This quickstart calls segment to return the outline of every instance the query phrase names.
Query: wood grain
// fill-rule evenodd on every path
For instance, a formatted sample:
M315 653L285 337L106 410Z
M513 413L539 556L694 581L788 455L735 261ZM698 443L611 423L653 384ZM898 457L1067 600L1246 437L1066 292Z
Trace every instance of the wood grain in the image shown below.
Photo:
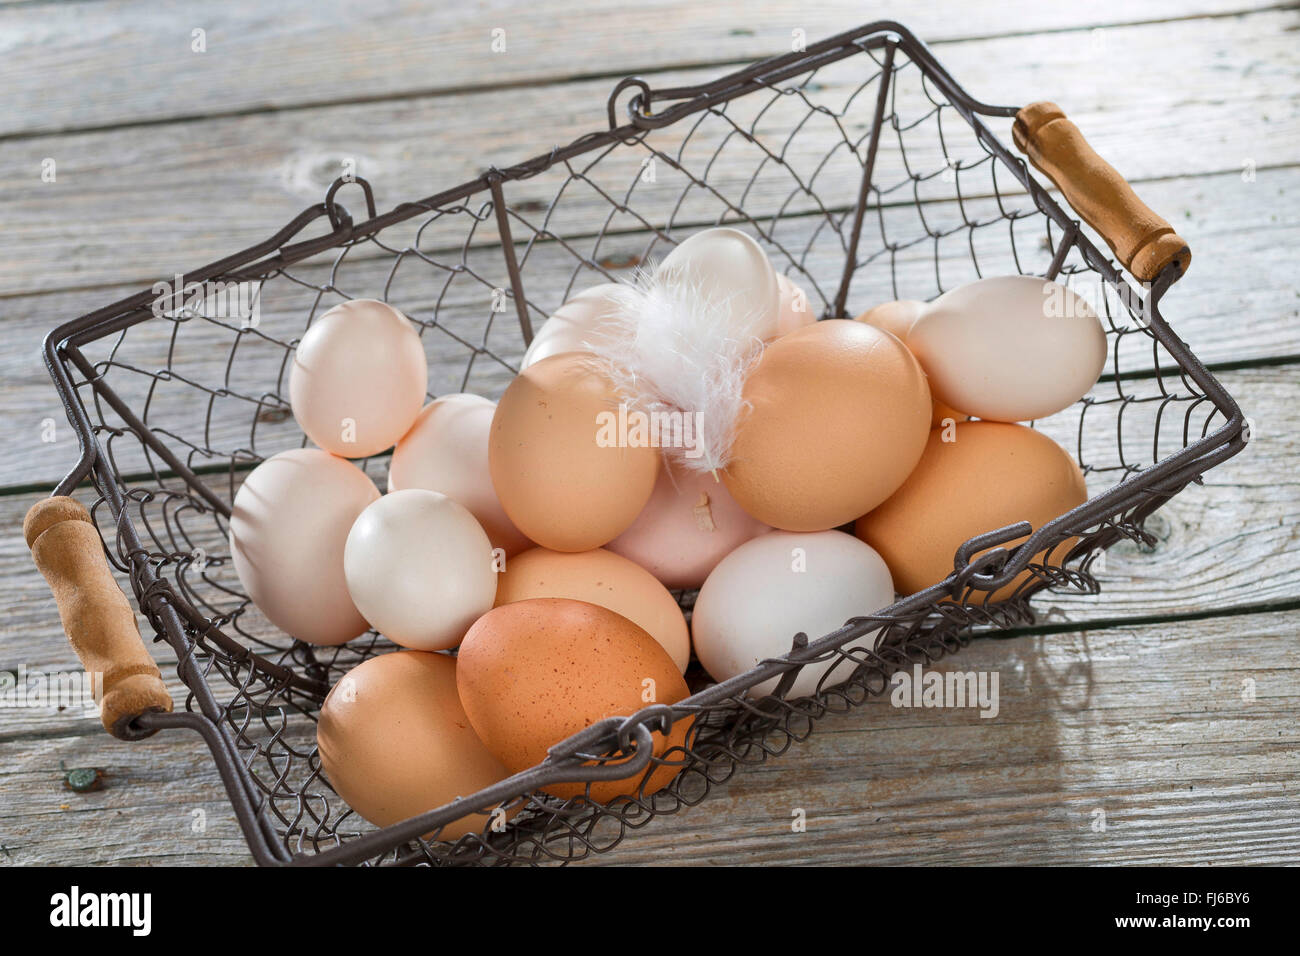
M766 766L737 776L719 799L629 835L624 844L599 862L652 865L668 853L679 864L871 863L897 865L975 863L987 865L1296 863L1300 816L1295 797L1300 734L1291 715L1300 694L1300 657L1293 639L1294 615L1262 614L1180 624L1143 625L976 644L939 669L998 672L1001 711L990 720L969 709L895 709L887 699L875 699L861 711L830 719L809 741ZM806 813L807 831L791 832L795 808ZM1245 679L1253 680L1257 700L1242 701ZM1105 831L1091 829L1098 810L1105 814Z
M580 0L555 0L544 5L505 0L473 5L409 4L394 0L359 5L340 0L293 0L270 9L251 4L154 4L137 0L43 5L37 14L25 9L0 10L0 30L8 105L0 135L181 120L215 113L244 114L347 101L368 101L493 84L525 87L572 79L574 73L622 75L699 62L741 62L791 49L793 30L802 30L809 42L855 27L888 13L843 0L808 5L788 2L746 3L743 15L729 5L656 0L618 8L617 15L593 16L591 5ZM1269 6L1265 0L1143 0L1108 9L1098 4L1061 6L1018 0L983 9L955 0L910 6L906 25L931 42L1011 32L1076 31L1102 24L1232 13ZM205 52L194 52L193 30L205 30ZM504 30L504 49L493 50L493 30Z
M3 741L4 760L0 762L0 783L7 797L0 805L0 864L137 865L248 864L252 862L233 811L205 746L196 735L165 733L132 745L116 741L101 731L89 736L26 737ZM92 767L105 771L103 790L81 794L63 788L63 769Z
M997 673L1000 712L987 720L971 709L902 709L881 698L850 714L828 718L809 740L763 766L747 768L698 807L656 820L592 863L708 865L839 864L1296 864L1300 815L1295 799L1300 733L1292 717L1300 701L1300 653L1293 639L1294 615L1273 613L978 642L938 669ZM28 737L6 743L0 781L9 798L0 810L0 839L11 863L246 863L249 859L200 741L173 732L127 746L101 735ZM98 766L109 772L104 791L79 796L61 789L59 760L69 767ZM205 812L206 832L193 833L194 810ZM791 831L796 809L806 816L806 832ZM1241 697L1247 679L1254 681L1255 701ZM1098 811L1104 812L1105 830L1093 830Z
M320 201L347 161L375 186L380 210L472 180L492 164L504 167L603 127L609 79L545 87L461 93L393 102L348 104L191 122L144 133L134 128L0 141L0 213L14 237L0 265L0 289L6 294L134 281L143 285L204 264L265 238L306 207ZM945 44L944 61L973 94L997 103L1056 97L1099 152L1133 182L1201 173L1266 169L1293 161L1300 138L1300 105L1287 92L1299 68L1293 34L1295 12L1271 12L1236 18L1108 28L1096 50L1086 34L1016 36ZM759 215L815 208L786 170L796 172L829 207L848 208L855 197L861 168L844 149L818 168L839 132L826 117L814 117L793 142L784 142L807 108L793 97L784 97L760 122L760 139L787 167L768 161L752 189L746 185L765 155L718 122L696 130L682 159L698 175L725 135L733 137L710 174L726 197ZM935 121L908 128L906 166L894 135L883 137L874 179L889 201L912 201L911 173L929 178L914 185L919 198L952 197L955 186L940 176L945 161ZM819 74L814 102L838 108L871 73L855 57ZM1156 85L1135 102L1130 96L1137 64L1148 62L1153 47L1180 50L1179 83ZM566 191L556 232L603 217L610 207L581 182ZM594 183L620 197L639 175L644 150L627 150L601 162ZM514 203L531 204L553 200L565 178L557 173L510 185L506 193ZM1155 211L1183 230L1188 210L1165 189L1144 185L1138 190ZM678 222L710 221L723 210L698 188L688 194ZM914 123L929 110L912 71L901 76L912 93L895 104L905 125ZM633 209L683 187L664 162L657 186L637 188ZM854 142L864 137L873 108L869 94L856 100L844 127ZM955 160L975 161L959 119L949 111L945 133ZM673 157L692 122L658 131L649 141ZM960 174L963 195L987 195L988 164ZM713 67L658 77L660 85L716 79L720 70ZM767 96L736 100L729 108L742 127ZM41 182L41 162L56 160L57 181ZM994 132L1010 143L1010 121L989 120ZM1233 59L1231 52L1248 44L1250 60ZM485 242L496 234L490 221L477 234ZM351 207L358 201L345 190L339 199ZM1051 67L1044 64L1044 43L1049 44ZM1013 192L1009 175L997 184ZM1064 79L1087 75L1087 84Z

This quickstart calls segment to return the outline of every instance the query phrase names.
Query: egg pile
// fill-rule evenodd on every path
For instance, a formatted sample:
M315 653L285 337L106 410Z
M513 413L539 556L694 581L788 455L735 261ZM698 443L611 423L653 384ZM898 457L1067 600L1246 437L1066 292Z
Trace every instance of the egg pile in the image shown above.
M598 423L625 419L627 398L595 344L611 323L627 325L628 299L621 284L598 285L573 296L540 328L500 402L462 393L426 399L428 371L420 337L407 317L383 302L355 299L332 308L311 325L296 348L288 383L293 415L314 446L268 457L247 476L234 501L229 537L234 567L250 599L272 624L308 644L340 645L373 628L402 648L357 665L332 688L319 713L320 765L334 789L366 820L385 826L479 790L540 762L554 743L604 718L684 699L692 656L714 680L726 680L788 650L797 631L814 639L948 577L957 546L973 535L1025 519L1039 526L1087 499L1082 473L1062 447L1023 423L1063 410L1095 385L1107 353L1096 312L1066 288L1031 276L995 277L954 289L931 302L886 302L853 319L814 320L805 291L773 269L760 245L743 231L717 227L689 237L658 265L655 281L690 293L746 363L724 465L708 468L647 441L598 441ZM652 793L673 778L690 720L653 737L660 762L634 777L591 784L593 799ZM849 677L848 665L839 659L804 667L789 694L800 697ZM392 449L385 494L352 462ZM471 814L441 831L444 840L481 828L484 819ZM699 589L689 627L672 590ZM560 798L583 792L582 784L556 784L547 790ZM748 691L761 697L777 685L772 679Z

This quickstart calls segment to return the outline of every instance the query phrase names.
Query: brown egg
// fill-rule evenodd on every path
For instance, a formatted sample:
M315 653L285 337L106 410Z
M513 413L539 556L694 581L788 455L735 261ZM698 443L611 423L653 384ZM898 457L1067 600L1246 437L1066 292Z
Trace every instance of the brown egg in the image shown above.
M917 300L897 300L878 305L857 316L855 321L865 323L890 333L905 342L908 332L925 307L925 303Z
M927 303L915 300L896 300L879 305L857 316L856 321L868 324L890 333L906 344L909 330L925 308ZM968 421L970 416L943 403L932 394L931 428L941 427L946 419L951 419L955 422Z
M768 346L743 388L751 412L741 420L723 481L737 502L756 519L779 529L808 532L835 528L872 509L897 489L920 457L929 430L931 403L924 373L900 340L874 327L849 320L824 320L790 333Z
M526 599L543 597L566 598L592 603L615 611L647 631L672 657L680 672L685 672L690 660L689 632L682 612L675 598L649 571L628 559L603 549L574 553L558 552L543 548L533 548L509 559L498 578L495 605L499 606Z
M489 450L489 470L500 502L513 523L531 540L554 551L586 551L607 543L632 524L651 495L659 467L660 451L655 447L604 443L618 428L608 429L608 416L618 416L620 399L589 353L567 352L544 358L521 372L502 395L492 422Z
M457 686L469 720L487 747L514 773L543 761L551 746L608 716L626 716L654 703L674 703L688 696L687 687L671 657L644 629L609 609L585 602L560 598L534 598L500 606L485 614L469 630L458 652ZM592 799L603 802L637 790L645 771L632 778L591 784ZM654 734L656 756L683 742L690 720L677 720L669 738ZM665 764L649 774L643 789L647 795L663 787L680 768ZM565 798L584 792L584 783L566 783L546 787L547 792Z
M934 397L932 404L931 428L939 428L945 426L950 419L954 424L971 420L970 416L947 405Z
M1066 451L1048 437L1026 426L991 422L965 422L952 427L953 442L943 441L947 429L932 430L921 460L901 488L884 503L855 522L855 534L883 556L899 592L907 596L945 579L954 569L955 550L969 538L1026 519L1035 529L1086 500L1084 476ZM993 594L994 601L1007 597L1032 573L1027 571ZM1070 544L1062 544L1053 552L1058 558L1068 552ZM1023 537L1001 547L1013 548Z
M446 655L414 651L402 651L371 658L349 671L331 690L320 711L317 735L321 767L333 788L360 816L383 827L440 806L503 780L509 773L475 735L457 693L456 660ZM437 839L448 840L485 829L490 817L473 812L445 826Z

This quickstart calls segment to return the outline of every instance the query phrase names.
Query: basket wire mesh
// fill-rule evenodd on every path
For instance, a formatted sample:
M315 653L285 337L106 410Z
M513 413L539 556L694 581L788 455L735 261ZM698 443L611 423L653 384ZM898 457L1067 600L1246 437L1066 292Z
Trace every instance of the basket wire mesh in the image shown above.
M158 637L173 647L188 695L179 713L139 718L141 736L167 726L195 729L210 747L255 858L262 863L529 863L576 860L611 847L656 816L698 803L742 766L762 762L804 739L826 713L845 711L887 690L893 671L953 654L977 634L1033 623L1030 596L1045 588L1097 594L1092 566L1104 549L1122 538L1151 543L1142 522L1156 508L1242 445L1240 410L1161 319L1157 305L1173 274L1139 292L994 135L984 121L1016 112L971 100L916 38L897 24L879 22L698 86L655 91L642 79L623 80L609 98L610 129L377 217L369 182L345 179L268 241L185 276L170 298L150 289L66 324L47 338L46 359L83 446L81 460L56 494L90 479L99 497L93 511L112 563L126 576ZM315 718L326 690L350 667L393 646L373 632L339 648L314 647L279 633L250 603L233 571L227 541L230 501L257 461L307 443L288 409L286 379L293 348L311 322L334 304L352 298L383 298L416 323L430 359L430 397L464 390L496 398L512 378L534 329L576 290L626 276L699 228L730 223L750 231L825 317L852 315L883 300L926 299L981 276L1016 273L1054 277L1092 301L1105 323L1111 357L1091 395L1053 418L1033 423L1073 453L1087 477L1091 500L1008 548L1029 526L990 529L958 551L951 579L826 635L791 635L792 654L718 686L693 664L687 701L605 721L554 749L546 764L459 803L381 830L358 818L328 786L315 751ZM668 788L599 804L581 796L563 802L538 791L543 783L651 770L664 761L683 767ZM801 663L835 658L843 662L812 698L785 698ZM652 757L648 732L690 716L685 745ZM439 843L439 829L471 808L483 815L484 831ZM990 595L1027 569L1029 574L1011 598L993 603ZM774 695L745 698L747 687L783 674ZM355 223L342 198L365 200L366 220ZM358 463L382 483L387 457ZM228 289L247 295L248 310L230 310ZM504 827L498 804L518 811ZM694 594L679 595L688 615Z

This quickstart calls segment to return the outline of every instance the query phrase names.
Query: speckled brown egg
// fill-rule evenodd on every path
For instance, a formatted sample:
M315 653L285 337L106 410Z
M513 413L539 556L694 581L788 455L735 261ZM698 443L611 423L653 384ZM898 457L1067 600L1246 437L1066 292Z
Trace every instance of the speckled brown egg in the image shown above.
M550 746L607 717L629 715L653 703L674 703L688 696L686 684L669 654L644 629L606 607L564 598L535 598L499 606L481 617L469 630L458 652L457 687L470 723L489 750L514 773L543 761ZM591 798L602 802L636 790L644 772L632 778L591 784ZM683 742L690 720L678 719L669 738L655 733L655 755ZM643 792L651 793L665 785L680 769L666 764L647 776ZM547 792L565 798L584 792L584 783L548 785Z
M560 597L589 602L615 611L642 627L669 653L682 673L690 662L690 641L686 621L676 599L649 571L628 559L605 549L574 553L558 552L543 548L533 548L509 559L498 579L495 602L497 606L536 597Z
M611 443L607 416L618 416L619 399L608 379L599 371L590 353L567 352L545 358L521 372L503 394L492 421L489 449L489 468L496 493L509 518L529 539L552 550L574 552L600 547L629 527L650 498L659 468L659 450L653 447Z
M322 768L331 785L358 814L376 825L385 826L438 807L503 780L509 773L476 736L457 694L456 660L446 655L415 651L402 651L371 658L349 671L331 690L320 710L318 744ZM472 813L445 826L437 838L446 841L484 829L490 819L486 814Z
M790 333L768 346L742 391L751 411L740 421L723 481L740 506L763 523L785 530L809 532L835 528L874 508L898 488L919 459L930 427L931 403L924 373L909 351L896 337L872 326L850 320L824 320Z
M1036 528L1087 500L1084 475L1067 452L1047 436L1024 425L989 422L966 422L931 432L922 459L900 489L884 503L855 522L855 534L883 556L898 592L907 595L939 582L953 572L955 551L962 543L973 536L1025 520ZM1032 573L1027 571L993 594L994 601L1009 597ZM1067 553L1072 543L1064 543L1053 552L1059 557ZM1002 545L1008 550L1024 538Z

